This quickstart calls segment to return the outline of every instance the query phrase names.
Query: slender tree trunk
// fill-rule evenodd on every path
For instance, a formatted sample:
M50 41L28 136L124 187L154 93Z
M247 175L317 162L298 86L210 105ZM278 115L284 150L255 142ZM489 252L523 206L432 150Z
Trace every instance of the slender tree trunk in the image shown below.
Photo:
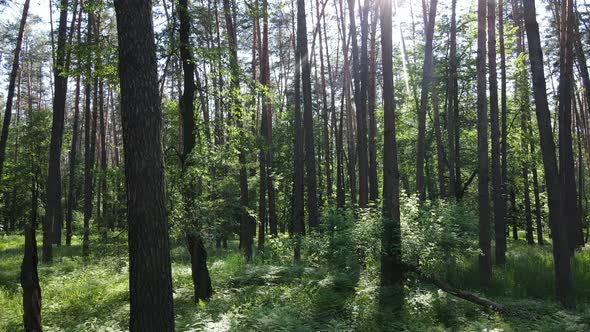
M195 130L194 109L195 81L195 67L190 47L190 31L191 21L188 9L188 0L179 0L177 7L177 13L180 22L179 31L180 51L183 73L183 92L180 101L180 108L182 119L182 146L183 148L181 158L182 170L185 174L193 162L190 155L195 146ZM211 282L207 265L207 253L198 229L198 225L189 225L189 229L187 233L187 243L189 252L191 256L191 272L193 281L194 293L194 301L205 300L209 299L212 294ZM191 219L193 200L193 181L189 180L184 189L183 195L186 206L187 220Z
M332 196L333 192L332 173L332 166L331 155L332 149L330 143L329 120L329 110L326 87L324 59L324 38L328 37L322 33L322 29L320 26L322 19L323 13L320 13L320 1L316 0L316 13L318 22L319 56L321 89L320 91L322 103L322 109L321 113L322 119L322 130L324 151L324 161L325 165L324 170L324 175L326 179L326 195L329 200ZM322 26L325 30L325 18Z
M93 177L94 155L92 147L92 140L91 132L93 132L91 120L91 69L92 67L91 62L92 56L91 52L88 52L86 60L85 87L85 100L84 123L84 129L85 133L84 140L85 147L84 176L84 216L83 227L84 231L83 236L83 256L89 256L89 246L90 220L92 216L92 204L93 188L92 181ZM86 40L87 45L92 45L92 29L90 28L93 24L93 14L89 12L88 15L88 26Z
M478 167L479 171L478 180L479 226L479 247L481 251L479 257L479 265L480 277L483 283L487 285L491 282L491 275L492 271L491 262L491 248L489 210L489 195L488 186L489 182L488 135L488 119L486 89L486 18L487 0L478 0L478 31L477 64L477 98L478 120Z
M76 200L77 196L76 191L77 179L76 175L78 146L79 142L79 136L80 95L80 90L81 78L79 74L76 78L75 96L74 103L74 117L72 127L72 138L69 157L69 182L66 217L66 245L70 246L73 233L72 225L73 221L73 210L76 204ZM82 10L78 11L77 30L77 43L81 44L81 26ZM81 58L77 56L77 65L82 66ZM73 31L69 33L71 37L73 35ZM68 59L69 57L71 52L68 52ZM70 45L72 38L70 37Z
M584 208L583 204L584 188L584 169L582 147L582 138L580 118L576 104L574 99L573 106L573 110L575 122L574 128L576 135L577 152L578 174L578 206L581 222L584 220ZM582 246L586 243L582 233ZM583 226L581 223L580 228L583 233Z
M66 245L71 245L71 240L73 233L72 227L73 215L73 211L76 201L76 184L77 176L76 178L77 156L78 135L79 129L79 113L80 91L80 79L79 75L76 79L76 85L74 107L74 118L72 128L72 137L69 160L70 158L69 172L70 176L68 195L66 221Z
M351 206L356 208L357 202L356 172L355 169L356 157L354 143L354 129L352 123L352 108L350 95L351 95L352 78L350 72L350 66L349 55L347 50L350 45L350 41L347 37L346 32L346 21L343 8L343 1L339 0L339 12L341 20L341 32L343 45L348 45L344 48L343 79L343 91L344 105L343 113L341 117L341 121L344 119L344 113L346 120L347 146L348 154L348 160L346 160L343 146L341 151L342 165L346 162L351 198ZM340 140L341 139L343 145L344 137L343 122L341 122ZM342 189L344 186L344 181L342 181Z
M530 194L529 175L529 171L527 161L523 161L525 162L525 166L523 166L522 174L524 183L524 194L525 216L525 224L526 240L529 245L534 245L533 230L532 220L531 205ZM526 149L522 150L528 155L528 148L526 142L523 142L522 147Z
M18 161L19 143L19 129L21 102L22 99L21 94L21 84L22 70L19 70L17 82L17 89L16 110L15 133L15 141L13 155L13 165L17 165ZM10 195L11 203L9 218L5 229L9 231L14 230L16 224L17 214L16 202L17 198L17 186L16 182L13 186L12 191Z
M508 146L507 135L507 85L506 62L505 50L504 29L504 0L499 0L498 5L498 23L500 50L501 89L501 137L500 141L501 167L501 200L498 213L502 215L502 220L499 216L494 218L495 234L495 243L496 265L505 265L506 241L506 227L507 213L506 209L507 203L508 171L507 150Z
M19 69L20 53L21 53L22 41L29 9L30 0L26 0L24 3L16 44L9 81L4 117L0 139L0 181L1 181L4 162L9 129L11 121L13 102L16 80Z
M47 187L46 217L43 226L43 252L42 261L49 264L53 259L52 244L55 240L54 236L58 238L57 243L61 242L61 227L58 227L59 234L53 234L53 226L62 224L61 215L61 187L60 164L62 145L65 107L67 88L67 74L64 67L65 63L67 19L68 0L60 0L60 12L56 61L54 67L54 83L55 85L53 103L52 125L49 158L49 165Z
M456 36L456 6L457 0L452 0L451 5L450 47L449 64L449 90L447 116L447 125L449 157L449 192L452 197L457 198L461 186L456 177L455 142L458 135L456 114L458 116L458 105L456 104L458 99L457 92L457 83Z
M366 95L362 87L362 83L366 66L366 62L362 63L361 57L366 58L359 54L359 49L357 39L357 32L355 10L355 0L348 0L348 6L350 26L350 35L352 47L352 77L354 85L353 89L356 115L356 124L357 128L356 133L356 150L354 153L354 158L352 158L353 154L349 151L349 172L355 173L354 167L357 156L359 163L359 171L358 175L359 189L359 207L364 208L368 200L368 163L366 147ZM361 31L362 37L362 45L366 45L365 35ZM356 197L353 198L353 206L356 205ZM361 29L364 30L363 23L361 21ZM364 53L365 48L360 52ZM352 183L353 177L350 178ZM356 175L354 179L356 182ZM362 14L364 18L364 12Z
M237 54L237 45L232 8L229 0L223 0L223 8L225 19L228 38L228 43L230 51L230 66L231 74L230 89L231 97L230 109L234 111L230 113L235 116L238 129L242 141L244 141L244 135L242 110L242 106L239 100L239 92L240 84L239 79L240 73ZM248 188L246 164L246 154L244 146L240 145L238 158L240 166L239 176L240 196L241 211L240 222L240 235L242 248L245 252L246 259L250 262L252 255L252 238L253 234L250 234L250 229L254 228L248 226L249 218L247 210L249 200L248 197Z
M102 236L105 240L107 236L108 220L108 202L109 200L107 196L107 163L106 136L106 123L107 121L106 116L108 113L104 111L104 82L101 81L99 87L99 100L100 132L100 165L101 169L100 184L100 191L102 194L102 220L101 218ZM101 208L97 205L97 209Z
M505 255L506 247L505 234L503 225L505 216L505 203L502 193L501 147L500 136L500 125L498 95L496 52L496 28L495 24L496 20L496 0L492 0L488 2L488 46L489 71L490 93L490 111L491 141L492 145L491 149L492 163L492 185L494 213L494 220L496 243L495 253L496 255L496 265L505 265ZM500 16L502 15L500 10Z
M434 117L434 127L437 150L437 166L438 184L440 193L440 197L443 198L446 196L446 189L444 172L445 170L445 162L443 142L441 128L439 109L438 99L438 95L436 87L438 85L435 78L432 85L432 105Z
M92 125L90 149L91 150L92 158L93 176L91 184L94 191L96 189L96 185L97 179L94 175L94 167L98 160L99 155L98 154L97 143L100 144L98 140L98 132L99 128L98 124L99 86L99 80L98 75L100 74L96 71L93 80L93 86ZM100 221L101 216L100 211L101 192L99 187L96 192L97 199L95 211L96 211L94 221L97 225L100 231L102 225ZM99 31L95 30L95 36L98 36L98 32ZM97 58L101 57L97 55ZM94 19L96 20L96 15Z
M297 0L297 49L301 63L301 74L303 98L303 126L305 129L305 136L304 140L305 150L306 177L307 189L307 200L308 222L310 229L317 230L319 223L319 214L317 196L316 166L314 141L313 122L312 95L311 78L311 70L308 53L306 20L305 9L305 0Z
M360 62L359 76L360 80L360 100L357 104L357 134L358 146L357 144L359 167L359 207L366 207L369 199L369 170L368 149L367 136L368 110L369 64L368 46L369 40L369 9L370 5L369 0L365 0L361 12L361 39Z
M587 65L587 61L585 53L583 47L581 36L579 30L578 23L577 19L574 25L574 32L575 34L574 39L574 44L577 61L579 68L579 72L582 79L582 83L584 88L584 93L586 101L588 107L590 107L590 73Z
M23 314L24 330L28 332L38 332L42 331L42 319L41 315L42 301L41 291L37 269L38 264L36 234L36 217L34 212L32 217L32 223L26 225L25 230L25 246L24 255L21 267L20 278L21 285L23 289ZM32 197L34 211L37 209L37 200L34 193ZM32 188L33 192L35 192L37 188Z
M519 239L518 232L518 221L516 201L516 193L514 189L511 189L509 196L510 202L510 212L512 227L512 236L514 241L516 241Z
M535 0L523 0L525 26L527 34L535 103L543 160L545 179L549 204L549 223L552 231L556 289L558 300L567 308L575 308L575 297L571 273L571 266L568 241L567 226L561 215L561 194L560 181L555 150L555 145L551 125L551 117L547 99L543 57L539 32L539 28L536 18Z
M293 234L295 238L294 258L295 262L300 262L300 257L301 237L305 234L304 213L304 180L305 176L304 169L304 135L303 120L301 104L301 54L298 48L300 43L299 38L299 24L297 25L297 45L295 55L295 75L294 80L295 112L294 127L295 131L294 154L294 181L293 204ZM299 1L302 0L297 0L298 9L297 18L297 22L299 23ZM306 19L304 14L301 19Z
M532 169L533 183L534 202L535 208L535 221L536 227L537 241L538 245L544 245L543 231L542 220L542 208L540 198L538 178L535 145L532 139L529 140L530 148L530 153L532 157L533 163L531 169ZM532 120L529 113L528 132L530 138L534 137L533 132L532 126L531 124Z
M574 36L573 27L574 21L573 0L565 0L561 2L560 33L560 66L559 89L559 171L562 189L561 196L562 200L562 216L568 223L568 242L572 256L574 253L575 249L583 245L583 236L580 217L577 204L577 195L575 175L575 167L573 150L572 127L572 104L574 83L573 70L573 52Z
M121 100L125 153L125 167L127 190L127 205L129 254L130 296L130 331L174 331L174 317L167 215L165 200L164 170L161 138L162 116L158 89L157 66L152 19L151 1L114 1L117 20L119 51L119 71L121 86Z
M367 96L368 103L367 107L368 127L368 141L369 163L368 167L369 185L369 200L373 202L377 202L379 194L379 185L377 167L377 128L376 109L377 105L376 98L376 91L377 51L376 36L378 16L378 5L372 12L372 16L370 42L370 48L368 69Z
M348 52L345 28L345 19L342 14L342 10L339 11L336 2L334 2L334 10L339 14L338 29L342 38L339 43L343 45L342 50L344 61L340 76L343 82L340 107L340 113L338 122L336 125L336 118L337 116L334 101L332 102L333 108L334 126L336 146L337 179L336 188L336 202L338 208L343 209L345 205L345 193L344 164L344 144L343 140L344 126L344 117L345 99L347 94L348 84L346 80L347 76ZM332 100L334 100L334 83L331 79L331 84ZM339 1L341 10L342 1ZM328 65L330 69L330 63L328 60Z
M118 115L117 108L118 106L115 101L113 94L113 90L111 87L110 92L112 105L111 114L112 127L113 151L114 155L113 156L113 164L115 168L119 168L119 159L120 161L119 152L119 145L118 130L117 126L119 113Z
M382 238L381 271L381 286L388 286L400 285L402 281L401 254L401 241L399 187L398 153L396 140L395 117L395 102L394 98L392 32L392 13L390 1L382 1L380 14L381 24L381 34L383 77L384 125L383 199L383 210L384 226Z
M426 194L424 172L424 166L426 155L426 117L428 110L428 93L431 84L433 69L433 38L435 23L437 0L431 0L428 10L426 10L426 0L422 0L422 4L424 13L424 29L426 41L425 48L423 69L422 86L420 101L420 106L418 114L418 136L417 151L416 178L416 187L420 200L423 201L426 199Z
M266 161L268 146L268 142L267 127L268 123L267 116L267 110L268 104L266 94L263 97L260 127L260 136L263 142L259 152L259 164L260 168L259 181L259 206L258 217L259 221L258 240L258 250L262 251L264 247L265 237L265 228L267 220L267 209L266 202L268 185L267 187L267 168ZM260 72L259 83L264 86L266 86L266 68L264 62L264 54L267 50L261 45L259 49L260 65ZM258 13L261 9L258 9L255 14L255 24L259 26L260 25ZM258 33L258 37L260 40L260 44L262 44L262 37ZM257 72L256 71L255 65L253 65L253 73ZM255 6L258 8L258 0L257 1ZM252 53L255 54L255 48Z
M278 235L276 206L275 191L274 186L272 164L273 155L272 144L272 123L273 117L272 100L266 92L263 96L263 105L262 109L263 115L263 119L262 123L266 126L262 134L265 139L265 150L264 148L266 168L266 190L268 197L268 222L270 234L274 236ZM262 14L263 16L261 64L261 84L266 87L267 91L271 91L270 72L270 62L268 33L268 0L263 0L262 5Z

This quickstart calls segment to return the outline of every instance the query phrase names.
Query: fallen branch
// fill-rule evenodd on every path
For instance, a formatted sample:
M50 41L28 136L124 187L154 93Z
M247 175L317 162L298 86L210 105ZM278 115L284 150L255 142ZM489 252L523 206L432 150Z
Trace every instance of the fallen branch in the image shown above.
M450 285L443 281L433 278L426 279L447 293L457 297L481 306L503 314L507 313L507 308L503 305L498 303L482 297L470 292L458 289Z
M422 280L433 284L445 292L449 294L499 313L505 314L508 313L507 308L503 305L493 301L480 296L474 293L462 290L454 287L445 282L434 277L430 277L426 276L419 271L416 267L406 265L407 271L416 274L418 278Z

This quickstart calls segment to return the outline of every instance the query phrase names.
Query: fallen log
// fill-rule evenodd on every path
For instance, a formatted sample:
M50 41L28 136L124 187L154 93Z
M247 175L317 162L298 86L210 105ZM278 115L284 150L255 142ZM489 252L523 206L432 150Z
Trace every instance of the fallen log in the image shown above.
M428 281L435 285L439 288L447 293L457 297L481 306L499 313L506 314L507 310L505 306L493 301L482 297L474 293L458 289L450 285L443 281L434 278L430 278L426 281Z
M478 305L496 312L503 314L507 314L508 312L507 308L504 305L483 297L471 292L462 290L452 286L445 282L435 277L431 277L427 276L422 273L415 267L406 265L406 270L413 273L420 279L424 281L432 284L449 294L467 301Z

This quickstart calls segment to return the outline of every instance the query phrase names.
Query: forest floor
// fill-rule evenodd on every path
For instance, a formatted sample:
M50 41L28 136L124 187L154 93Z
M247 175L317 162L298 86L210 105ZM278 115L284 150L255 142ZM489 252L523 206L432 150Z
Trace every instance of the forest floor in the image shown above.
M270 259L256 258L252 264L246 264L233 241L229 249L211 250L209 264L215 294L209 302L196 304L192 302L192 285L188 254L182 243L174 244L172 252L176 327L178 331L451 331L590 331L590 251L585 250L577 255L574 267L578 304L577 311L564 311L553 299L553 294L550 246L529 248L525 243L510 241L507 266L502 270L496 269L492 287L486 291L478 290L471 271L476 264L468 264L447 275L455 286L475 291L507 306L510 312L504 315L497 314L447 294L428 284L417 282L409 275L405 287L405 304L402 310L390 314L378 309L378 268L361 268L357 273L344 269L337 271L313 262L312 258L304 265L280 264ZM108 244L99 245L100 238L92 238L93 253L87 260L82 259L80 240L75 237L71 247L56 247L53 265L39 265L43 302L43 320L45 331L124 331L128 323L128 284L126 238L109 238ZM24 238L16 235L0 235L0 331L21 331L22 299L19 275Z

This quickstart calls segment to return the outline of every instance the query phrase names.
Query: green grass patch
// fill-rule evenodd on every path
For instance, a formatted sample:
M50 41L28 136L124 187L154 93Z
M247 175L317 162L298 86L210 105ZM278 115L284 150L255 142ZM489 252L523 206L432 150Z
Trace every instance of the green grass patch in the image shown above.
M588 331L590 326L590 270L590 250L583 250L576 255L573 267L578 298L578 310L571 312L562 310L553 298L553 273L550 247L529 246L520 242L509 241L509 252L505 268L495 268L492 286L484 290L478 285L476 257L472 254L454 255L443 276L455 286L476 292L509 306L511 315L501 316L449 295L428 284L417 281L409 276L403 288L404 305L401 309L390 310L379 305L378 266L373 251L362 245L364 241L371 241L367 224L346 226L343 231L306 240L303 264L295 265L270 245L266 253L258 253L252 264L246 264L234 241L230 242L230 249L209 251L209 265L215 293L209 303L193 304L189 256L182 241L173 244L172 260L176 325L178 331L518 331ZM43 321L46 331L126 331L129 313L126 239L120 236L101 245L98 238L92 238L91 257L82 259L79 239L75 238L71 247L55 247L55 262L50 265L40 265L39 270L43 295ZM21 235L0 236L0 331L22 331L22 294L18 280L24 240Z

